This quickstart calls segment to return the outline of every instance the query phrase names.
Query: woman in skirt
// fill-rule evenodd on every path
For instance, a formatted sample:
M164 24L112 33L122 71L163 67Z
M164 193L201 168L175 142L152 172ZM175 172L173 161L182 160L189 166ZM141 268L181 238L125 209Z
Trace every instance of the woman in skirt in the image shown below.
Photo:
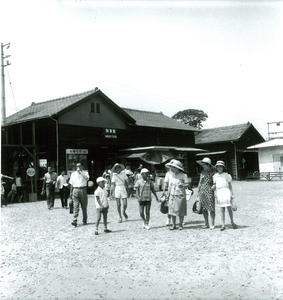
M172 220L172 225L169 230L176 230L176 217L179 216L179 229L182 230L183 228L183 222L184 218L187 214L186 191L186 189L189 185L189 181L188 177L184 172L183 164L177 160L171 160L167 165L167 167L170 167L172 173L168 180L169 203L168 204L169 214Z
M213 178L214 172L213 167L212 167L210 158L205 157L202 161L197 161L201 166L202 167L202 171L200 175L200 179L198 187L198 195L201 205L205 222L205 226L203 226L204 229L208 228L213 229L216 227L214 226L215 220L215 201L214 192L212 188L213 184ZM209 224L209 220L210 218L210 226ZM208 218L209 215L209 219Z

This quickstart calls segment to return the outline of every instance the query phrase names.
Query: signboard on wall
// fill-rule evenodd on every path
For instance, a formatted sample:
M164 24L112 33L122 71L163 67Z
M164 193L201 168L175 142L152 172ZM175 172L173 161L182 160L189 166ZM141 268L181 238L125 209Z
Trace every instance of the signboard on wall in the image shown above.
M104 130L104 137L108 139L117 139L117 134L116 129L106 128Z
M88 153L88 149L66 149L66 169L68 173L69 173L75 170L76 169L76 165L78 162L82 163L84 170L87 170L88 165L87 160Z

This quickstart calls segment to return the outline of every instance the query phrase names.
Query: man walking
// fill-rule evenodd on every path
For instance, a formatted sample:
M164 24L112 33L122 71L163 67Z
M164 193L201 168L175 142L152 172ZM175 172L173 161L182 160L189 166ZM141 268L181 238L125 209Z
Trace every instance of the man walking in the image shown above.
M69 192L68 185L68 179L66 175L64 170L62 170L60 175L58 176L57 181L57 187L59 190L61 202L62 208L66 208L67 210L68 205L67 201L68 197L68 190Z
M53 173L52 167L48 167L48 171L44 176L44 180L43 184L42 193L46 192L47 204L47 206L49 210L54 207L55 191L55 187L57 180L57 175L54 171Z
M71 224L76 227L77 225L77 220L79 213L79 207L81 203L81 205L83 217L83 224L87 226L87 206L88 202L87 189L87 183L89 179L89 176L87 172L83 171L82 164L77 162L76 167L76 171L74 171L71 175L71 177L69 183L71 185L70 194L73 204L74 210L74 214L73 221Z

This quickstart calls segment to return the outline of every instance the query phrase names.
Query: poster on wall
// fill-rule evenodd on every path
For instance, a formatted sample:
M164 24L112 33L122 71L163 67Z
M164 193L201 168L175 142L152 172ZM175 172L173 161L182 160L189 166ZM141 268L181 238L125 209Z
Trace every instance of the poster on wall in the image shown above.
M82 163L84 170L87 170L88 166L87 159L88 153L88 149L66 149L66 169L68 174L69 174L76 169L76 165L78 162Z

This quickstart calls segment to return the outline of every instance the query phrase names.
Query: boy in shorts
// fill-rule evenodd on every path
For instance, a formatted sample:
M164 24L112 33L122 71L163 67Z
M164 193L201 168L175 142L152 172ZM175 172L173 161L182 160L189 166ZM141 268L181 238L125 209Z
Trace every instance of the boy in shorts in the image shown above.
M107 217L109 206L108 201L107 192L105 188L105 184L106 180L102 177L98 177L96 181L98 185L98 186L94 193L95 197L96 214L97 216L96 226L95 235L98 235L98 229L101 218L101 215L103 215L104 227L104 231L105 233L109 233L112 231L107 228Z

